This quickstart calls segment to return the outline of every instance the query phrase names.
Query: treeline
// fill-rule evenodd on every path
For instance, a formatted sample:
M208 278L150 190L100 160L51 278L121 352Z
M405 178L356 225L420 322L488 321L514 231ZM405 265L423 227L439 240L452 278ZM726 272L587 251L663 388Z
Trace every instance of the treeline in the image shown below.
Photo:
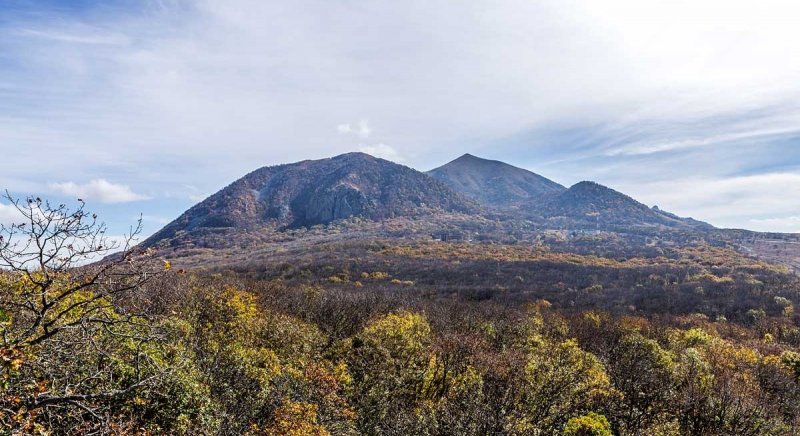
M299 286L308 284L349 289L358 288L365 292L390 292L403 288L405 292L443 299L453 298L480 301L493 301L503 304L524 304L545 298L560 310L575 311L598 309L619 315L702 314L712 319L725 319L747 324L766 316L787 318L793 326L800 320L794 313L794 307L800 303L800 278L785 268L748 258L730 249L699 243L695 245L663 247L654 252L648 247L641 253L621 253L605 256L552 251L545 247L393 240L357 240L320 244L257 255L234 265L226 266L239 275L260 279L279 280Z
M69 317L83 320L79 329L68 329L35 344L3 348L3 394L0 418L7 429L23 433L216 434L320 435L331 434L476 434L627 434L796 434L800 420L800 353L776 338L767 319L758 328L694 317L616 317L593 311L565 316L544 301L522 307L466 302L436 302L399 293L373 294L314 288L292 288L276 282L252 282L169 273L124 296L116 305L104 306L106 327L88 328L97 312L78 310ZM31 286L25 278L4 275L3 291ZM13 312L6 312L5 334L16 334ZM148 309L122 322L131 306Z

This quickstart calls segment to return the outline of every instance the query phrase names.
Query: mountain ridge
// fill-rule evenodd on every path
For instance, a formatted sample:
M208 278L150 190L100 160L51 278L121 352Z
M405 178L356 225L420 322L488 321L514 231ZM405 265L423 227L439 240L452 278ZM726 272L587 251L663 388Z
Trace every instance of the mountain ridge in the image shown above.
M253 234L262 230L279 231L329 224L355 217L377 222L397 218L406 218L419 221L438 213L461 214L475 219L470 225L462 220L449 224L437 221L443 228L435 231L450 237L481 231L478 222L487 220L519 221L524 228L530 222L541 228L607 229L614 231L621 229L667 229L697 231L713 229L711 225L649 207L624 194L594 182L579 182L568 188L532 172L498 161L489 160L466 154L427 173L364 153L354 152L328 158L262 167L250 172L189 209L145 241L142 246L149 247L167 241L171 244L203 239L203 235L216 234L232 230Z

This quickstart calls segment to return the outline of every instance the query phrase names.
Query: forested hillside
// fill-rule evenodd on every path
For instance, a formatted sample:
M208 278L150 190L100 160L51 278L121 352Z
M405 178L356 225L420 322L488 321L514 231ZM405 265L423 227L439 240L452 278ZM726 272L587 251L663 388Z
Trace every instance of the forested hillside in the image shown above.
M336 239L311 246L281 242L285 248L252 253L250 264L234 257L211 268L189 268L188 258L163 259L154 250L142 251L129 246L100 262L85 264L108 253L104 229L90 214L32 200L16 204L29 223L5 228L0 253L4 268L0 278L2 389L0 424L10 432L25 434L189 434L342 435L419 434L442 435L568 435L797 434L800 426L800 316L794 313L800 289L797 277L781 267L755 260L724 246L703 243L639 245L621 239L542 239L539 245L421 239ZM232 252L220 247L215 253L223 258Z

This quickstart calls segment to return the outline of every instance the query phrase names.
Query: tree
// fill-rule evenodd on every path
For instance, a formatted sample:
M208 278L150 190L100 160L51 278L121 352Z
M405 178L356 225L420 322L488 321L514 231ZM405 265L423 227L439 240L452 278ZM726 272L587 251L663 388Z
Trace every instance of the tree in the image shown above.
M791 431L796 424L791 416L791 407L785 408L791 400L791 388L789 378L790 369L776 359L763 360L756 349L737 345L721 338L713 338L710 342L697 348L688 348L682 353L679 368L681 384L676 403L679 409L677 414L682 434L729 435L795 434ZM784 417L790 418L786 423Z
M84 210L83 200L74 211L62 204L55 206L37 197L19 201L5 194L19 214L18 222L0 226L0 353L2 357L2 397L0 401L0 422L8 427L31 432L40 421L74 431L85 431L101 426L121 425L114 414L121 413L121 402L132 397L139 391L155 384L163 374L164 355L157 340L158 334L135 294L162 269L145 260L146 256L133 250L133 244L141 229L141 220L120 243L106 236L106 226Z
M186 326L183 337L187 353L200 369L202 385L210 386L210 394L216 404L219 434L346 434L350 434L354 415L343 395L349 380L346 366L342 363L338 365L321 356L321 349L327 340L317 327L294 317L264 310L255 294L231 287L221 289L197 287L179 309Z
M527 434L539 432L546 434L554 433L561 429L570 417L596 410L608 401L617 397L618 393L611 384L604 366L596 356L581 349L575 339L562 340L545 336L535 330L530 334L525 346L526 358L521 389L517 399L515 412L507 424L508 432L512 434ZM532 319L539 324L543 321L536 316Z
M648 428L665 420L668 416L674 391L673 371L675 366L674 357L669 351L665 350L654 340L646 338L638 333L629 333L620 340L610 354L609 363L609 373L614 386L622 392L623 400L615 403L617 421L615 426L630 434L645 434Z
M611 436L612 434L610 425L606 417L590 411L587 415L571 418L564 427L563 434L567 436Z
M354 383L354 404L360 411L357 422L358 430L364 434L380 434L392 430L408 433L416 433L419 427L426 427L433 411L423 405L429 385L427 375L433 371L431 364L435 361L428 348L431 340L431 328L425 316L417 313L402 311L383 316L368 324L358 336L352 338L348 358L348 366L352 371Z

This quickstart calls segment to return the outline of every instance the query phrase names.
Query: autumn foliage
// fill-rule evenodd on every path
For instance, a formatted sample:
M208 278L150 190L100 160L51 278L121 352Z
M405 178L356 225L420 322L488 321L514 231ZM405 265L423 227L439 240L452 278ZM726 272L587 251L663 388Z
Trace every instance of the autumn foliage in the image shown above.
M553 251L545 248L438 243L388 243L382 240L357 247L343 245L287 266L276 265L266 276L221 272L188 272L133 250L99 263L58 268L52 263L12 264L0 273L0 419L4 433L29 434L414 435L791 435L800 432L800 331L794 310L798 289L796 279L781 268L738 256L727 248L699 244L658 253L611 257ZM706 302L687 312L680 298L642 309L641 295L660 293ZM509 289L488 287L486 298L446 291L500 281ZM597 294L611 300L607 307L593 307ZM524 289L524 298L512 298L510 289ZM59 211L53 218L72 216Z

